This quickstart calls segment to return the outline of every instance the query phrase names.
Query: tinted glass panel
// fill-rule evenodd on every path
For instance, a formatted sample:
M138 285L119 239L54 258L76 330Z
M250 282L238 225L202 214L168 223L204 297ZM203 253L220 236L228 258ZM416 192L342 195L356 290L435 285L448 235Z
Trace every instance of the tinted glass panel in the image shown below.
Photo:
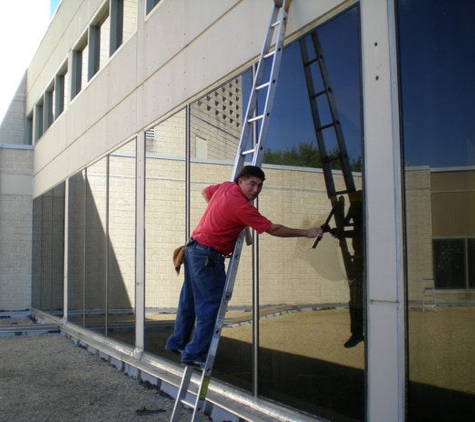
M86 207L86 178L85 171L81 171L73 176L69 179L69 184L68 237L68 320L74 323L81 325L85 324L84 304L85 296L85 229Z
M87 168L86 203L86 216L85 235L87 247L85 249L85 304L86 326L104 333L105 326L106 294L106 281L107 215L107 158L104 158Z
M33 237L33 260L32 283L32 301L33 307L58 316L62 315L63 306L64 276L64 182L34 200Z
M136 212L136 143L134 139L109 155L109 185L108 189L109 205L108 237L107 248L107 309L108 321L107 326L108 336L114 337L131 345L135 345L135 234Z
M171 359L177 359L172 353L165 352L165 343L172 330L174 315L182 282L183 268L181 268L181 275L176 274L172 261L172 256L174 249L184 244L186 233L185 217L186 213L185 153L186 139L186 110L181 111L146 131L146 201L145 205L146 245L146 318L145 347L148 352L159 354Z
M268 149L264 156L266 182L259 200L259 210L275 223L304 228L327 222L334 235L327 233L316 247L314 239L283 239L262 235L259 242L259 394L331 420L364 420L364 397L363 284L362 180L361 169L362 135L361 126L361 98L358 8L353 8L310 33L284 50L268 142Z
M405 173L406 240L408 316L408 349L409 363L408 404L408 421L445 421L449 420L466 421L472 420L475 413L475 361L473 357L475 338L473 323L475 316L475 298L470 275L473 270L473 239L475 235L475 223L473 217L475 209L475 140L473 136L475 128L475 81L472 76L475 65L475 39L473 35L473 20L475 16L475 4L469 0L446 1L438 0L401 1L397 1L400 56L400 75L402 106L402 126Z

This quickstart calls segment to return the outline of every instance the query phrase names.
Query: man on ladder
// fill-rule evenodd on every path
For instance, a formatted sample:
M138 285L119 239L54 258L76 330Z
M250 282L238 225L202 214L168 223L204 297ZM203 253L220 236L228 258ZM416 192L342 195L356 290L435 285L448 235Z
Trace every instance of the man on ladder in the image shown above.
M167 341L166 349L181 354L181 362L186 365L204 367L216 320L226 279L224 257L232 253L239 234L247 227L251 227L260 234L265 232L273 236L282 237L298 237L317 238L323 235L322 227L313 227L305 229L292 228L273 223L261 214L252 204L261 192L266 175L259 166L244 166L233 182L226 182L205 188L202 193L208 205L201 219L185 247L184 259L185 277L180 296L174 332Z
M174 332L167 341L166 348L181 354L181 362L186 365L175 403L171 421L177 422L183 405L193 407L192 422L196 421L199 413L204 412L206 396L228 303L231 297L246 229L250 226L260 234L265 232L276 237L298 237L321 238L324 232L320 226L303 229L292 228L279 224L275 224L259 213L252 203L260 194L266 176L260 167L267 135L282 52L290 0L275 0L260 56L255 71L249 102L247 107L232 174L231 181L207 187L202 193L208 205L199 223L186 244L184 253L185 279L180 296ZM185 401L194 367L203 371L194 404ZM231 259L225 274L224 257L231 254ZM262 114L258 108L258 103L263 104Z

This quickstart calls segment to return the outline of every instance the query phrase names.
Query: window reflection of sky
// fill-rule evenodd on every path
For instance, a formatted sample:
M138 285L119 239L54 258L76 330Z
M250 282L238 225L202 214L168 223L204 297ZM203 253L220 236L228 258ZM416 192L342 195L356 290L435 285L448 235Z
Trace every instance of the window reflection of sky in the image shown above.
M475 67L475 37L473 31L473 18L475 14L475 3L471 0L459 0L452 2L441 0L399 0L398 8L399 51L403 145L405 165L428 165L432 167L475 166L475 79L472 74ZM339 115L351 160L355 160L361 153L362 132L361 127L360 43L359 36L358 9L354 8L322 26L318 30L338 108ZM298 43L293 43L284 50L266 149L279 150L288 149L303 142L316 143Z
M318 33L328 70L331 86L333 90L344 135L346 144L351 160L356 160L361 154L361 93L360 75L358 13L356 7L319 28ZM284 49L267 143L267 149L275 150L286 150L302 143L311 143L317 147L315 131L313 125L309 100L306 85L299 43L296 42Z
M401 89L403 121L402 128L406 165L428 165L432 167L475 166L475 79L473 75L475 68L475 34L474 30L475 4L472 0L458 0L454 1L438 0L399 0L398 5Z

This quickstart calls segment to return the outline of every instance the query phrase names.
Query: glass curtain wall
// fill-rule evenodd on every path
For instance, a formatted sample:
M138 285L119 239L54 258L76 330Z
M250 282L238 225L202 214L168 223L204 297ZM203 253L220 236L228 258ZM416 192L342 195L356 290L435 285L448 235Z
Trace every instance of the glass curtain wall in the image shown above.
M108 318L107 335L130 345L135 345L135 238L136 208L136 140L134 139L109 155L109 175L108 192L109 204L108 233L106 245L107 255L107 314Z
M32 283L32 304L34 308L50 313L56 316L61 316L63 309L64 249L64 237L65 185L62 183L36 199L33 204L33 260Z
M259 201L260 211L274 222L293 227L309 227L327 222L330 230L317 245L314 239L281 239L265 235L259 238L259 394L331 420L364 420L364 381L363 300L362 155L361 97L359 9L353 8L313 31L284 50L264 162L267 179Z
M86 188L86 171L82 170L69 179L68 200L68 273L68 320L79 325L85 326L85 246Z
M400 75L404 161L406 213L406 246L408 321L408 420L455 421L471 421L475 414L475 332L473 322L475 318L475 225L473 217L475 210L475 82L472 75L475 64L475 38L473 34L473 20L475 16L475 4L468 0L449 2L439 0L397 1L400 56Z
M107 169L108 161L106 156L86 169L85 237L85 256L84 305L86 318L85 326L105 334L106 284L106 277L107 215Z

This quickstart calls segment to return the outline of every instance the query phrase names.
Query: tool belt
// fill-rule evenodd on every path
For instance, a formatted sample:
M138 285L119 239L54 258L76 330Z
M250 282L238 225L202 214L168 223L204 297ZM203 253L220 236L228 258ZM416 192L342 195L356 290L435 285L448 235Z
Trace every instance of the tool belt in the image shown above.
M218 257L223 255L222 254L213 248L209 246L203 245L198 242L195 239L191 238L187 241L186 246L188 246L197 245L194 247L201 248L204 250L207 249L208 251L208 255L205 262L205 267L209 268L213 268L215 265Z

